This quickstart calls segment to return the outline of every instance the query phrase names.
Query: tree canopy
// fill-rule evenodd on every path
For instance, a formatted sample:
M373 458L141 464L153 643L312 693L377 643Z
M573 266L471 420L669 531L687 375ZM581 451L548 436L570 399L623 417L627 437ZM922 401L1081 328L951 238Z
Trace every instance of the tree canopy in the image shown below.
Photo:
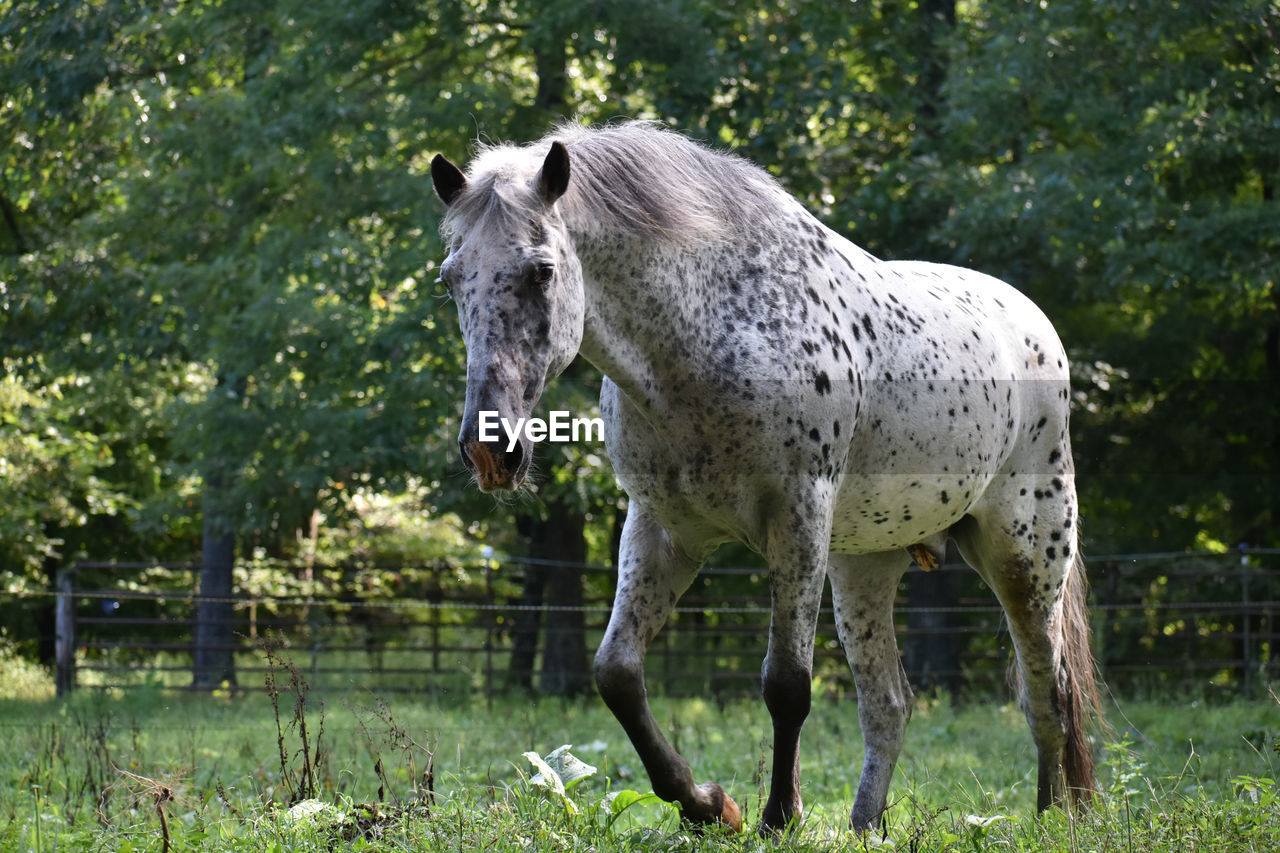
M545 512L546 501L572 500L585 515L595 558L605 555L619 498L600 448L549 449L539 499L496 507L468 488L453 448L464 358L451 309L435 282L440 210L425 170L436 151L463 162L473 139L536 139L558 119L653 118L763 164L828 223L878 255L956 262L1002 276L1034 297L1057 324L1075 363L1075 436L1087 532L1095 549L1146 549L1279 541L1280 217L1280 11L1271 1L1138 3L875 0L845 4L767 0L666 0L651 4L508 0L287 0L265 6L240 0L50 2L0 1L0 225L0 568L9 589L44 584L50 567L71 558L188 559L199 553L202 524L212 518L244 544L287 556L318 517L335 524L358 513L357 495L415 493L433 516L460 508L497 536L515 537L513 515ZM598 378L578 367L554 393L585 410Z

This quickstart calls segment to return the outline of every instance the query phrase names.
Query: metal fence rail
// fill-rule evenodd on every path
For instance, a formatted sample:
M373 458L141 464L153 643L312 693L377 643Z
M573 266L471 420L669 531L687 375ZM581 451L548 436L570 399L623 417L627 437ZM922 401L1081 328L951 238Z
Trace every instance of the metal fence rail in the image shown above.
M532 561L487 565L480 581L451 590L445 576L451 568L415 567L431 594L363 599L340 584L323 594L240 595L232 599L237 683L228 689L255 689L263 683L267 643L289 658L315 689L367 689L376 692L498 691L513 683L530 683L531 672L512 672L513 638L532 613L540 619L542 636L561 629L563 613L582 613L588 651L600 641L610 608L614 574L610 567L573 565L584 574L585 598L579 607L522 604L519 579ZM1240 690L1273 677L1280 603L1280 550L1245 549L1233 554L1108 555L1089 561L1094 647L1103 675L1114 689L1178 688ZM180 690L190 686L191 656L198 566L155 566L168 573L170 588L137 588L123 583L139 566L83 562L61 576L57 595L59 687L123 688L145 684ZM757 692L769 619L767 574L759 569L710 569L700 576L650 650L647 663L652 689L672 695L723 695ZM950 563L931 574L945 574L953 597L947 605L925 607L909 604L906 586L930 581L915 570L905 579L895 616L901 646L911 637L955 647L954 665L931 675L961 690L984 694L1001 689L1011 650L1000 609L974 572ZM836 633L828 591L817 637L814 671L828 690L849 691L853 686Z

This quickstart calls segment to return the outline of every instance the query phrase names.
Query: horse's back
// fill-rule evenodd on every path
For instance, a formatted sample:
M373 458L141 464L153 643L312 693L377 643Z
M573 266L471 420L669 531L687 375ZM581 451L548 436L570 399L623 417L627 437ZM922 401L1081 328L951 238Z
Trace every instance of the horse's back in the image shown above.
M919 261L885 261L882 265L888 275L901 276L904 292L917 300L931 300L937 302L956 333L971 332L976 326L983 335L1009 349L1008 355L1019 355L1023 347L1029 349L1035 363L1024 364L1020 373L1013 358L1011 366L1020 378L1043 378L1048 375L1066 375L1067 364L1062 345L1050 321L1032 300L1013 286L988 274L952 265ZM1052 353L1054 362L1047 362Z

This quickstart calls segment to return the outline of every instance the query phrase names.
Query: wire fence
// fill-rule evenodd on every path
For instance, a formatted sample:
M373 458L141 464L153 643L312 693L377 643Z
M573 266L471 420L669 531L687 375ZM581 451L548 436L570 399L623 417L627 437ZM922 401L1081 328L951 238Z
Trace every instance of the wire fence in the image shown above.
M510 560L467 567L451 565L365 569L346 567L279 567L273 572L240 572L241 592L230 599L230 651L236 675L223 688L248 691L264 684L267 646L288 657L315 689L438 694L499 691L545 683L548 667L572 668L585 684L590 657L608 621L616 573L608 566ZM1233 553L1106 555L1089 560L1093 646L1103 676L1114 689L1129 691L1242 691L1273 678L1280 595L1280 549L1242 549ZM62 573L56 593L58 687L125 688L143 685L175 690L190 689L197 604L199 566L81 563ZM707 568L685 595L647 655L650 689L670 695L730 696L757 692L769 621L768 574L761 568ZM982 697L1001 691L1012 649L999 606L975 572L951 562L928 574L913 569L903 581L894 617L912 681ZM826 592L816 642L814 674L824 689L841 693L853 689ZM566 606L530 600L523 580L532 571L570 572L581 579L582 603ZM552 660L546 653L568 632L576 636L579 655ZM268 591L253 577L285 578L284 587Z

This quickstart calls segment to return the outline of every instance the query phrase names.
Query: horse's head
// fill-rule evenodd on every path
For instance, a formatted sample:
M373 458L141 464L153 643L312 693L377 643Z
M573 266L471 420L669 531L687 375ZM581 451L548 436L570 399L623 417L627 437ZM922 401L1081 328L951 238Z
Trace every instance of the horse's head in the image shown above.
M514 445L495 418L505 418L513 429L519 418L528 418L548 381L565 369L577 353L583 334L584 302L582 272L571 239L556 206L569 185L569 155L563 144L556 141L540 166L523 167L511 156L496 166L474 165L470 178L440 154L433 159L431 169L434 188L449 209L444 228L450 249L439 274L456 303L467 356L466 402L459 438L462 458L483 492L516 489L528 475L533 445L522 429ZM482 412L494 427L482 437Z

